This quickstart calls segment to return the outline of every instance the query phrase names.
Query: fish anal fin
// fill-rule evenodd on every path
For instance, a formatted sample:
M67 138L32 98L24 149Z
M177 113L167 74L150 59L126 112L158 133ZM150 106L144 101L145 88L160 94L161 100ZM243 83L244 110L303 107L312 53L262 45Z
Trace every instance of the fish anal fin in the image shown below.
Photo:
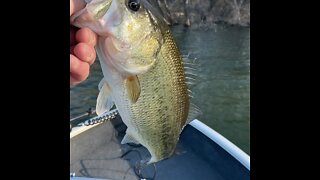
M123 139L122 138L121 144L132 143L136 144L140 144L134 137L128 134L126 134Z

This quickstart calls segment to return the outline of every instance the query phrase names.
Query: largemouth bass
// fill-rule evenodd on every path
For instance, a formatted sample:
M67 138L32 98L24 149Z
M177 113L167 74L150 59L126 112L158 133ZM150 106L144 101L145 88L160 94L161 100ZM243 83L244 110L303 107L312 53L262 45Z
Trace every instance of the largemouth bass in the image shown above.
M148 164L160 161L169 157L173 154L181 132L188 121L194 118L199 111L195 108L191 109L186 81L186 76L181 55L168 26L163 19L157 9L146 0L93 0L87 3L86 7L75 14L71 18L71 24L81 28L86 26L98 34L98 39L96 49L104 77L99 84L100 91L98 96L96 110L97 114L100 115L111 109L114 103L115 104L123 121L127 127L126 134L121 143L132 143L141 144L149 150L151 157Z

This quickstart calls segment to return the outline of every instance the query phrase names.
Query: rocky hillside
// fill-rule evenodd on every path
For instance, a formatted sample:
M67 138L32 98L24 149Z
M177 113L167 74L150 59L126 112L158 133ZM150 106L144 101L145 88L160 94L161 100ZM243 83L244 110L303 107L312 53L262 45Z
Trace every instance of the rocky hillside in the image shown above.
M164 16L169 24L183 24L187 26L194 26L207 24L209 25L215 23L225 23L235 25L246 26L250 26L250 0L156 0L161 9Z

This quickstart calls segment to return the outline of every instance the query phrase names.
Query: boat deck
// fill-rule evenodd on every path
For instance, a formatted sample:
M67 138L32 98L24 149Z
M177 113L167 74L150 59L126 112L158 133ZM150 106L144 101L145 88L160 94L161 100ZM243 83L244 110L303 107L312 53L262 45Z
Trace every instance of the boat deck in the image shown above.
M232 156L209 138L190 125L186 126L180 137L176 152L172 157L149 166L142 169L142 173L135 172L137 163L151 157L147 149L140 145L121 145L120 142L125 134L126 126L122 122L119 116L117 118L97 126L70 139L71 156L70 163L70 172L75 174L78 177L83 177L100 178L116 180L124 179L128 180L149 179L156 179L175 180L179 179L188 180L200 179L231 180L238 179L245 180L250 179L250 171Z

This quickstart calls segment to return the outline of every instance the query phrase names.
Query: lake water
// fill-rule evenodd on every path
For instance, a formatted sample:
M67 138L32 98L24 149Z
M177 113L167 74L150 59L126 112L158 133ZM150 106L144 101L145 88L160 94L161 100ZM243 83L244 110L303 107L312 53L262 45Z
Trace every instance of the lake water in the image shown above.
M199 65L197 83L192 89L194 96L192 100L201 110L203 114L197 118L224 136L243 150L250 155L250 81L250 28L220 25L215 25L209 29L201 28L194 29L177 26L172 27L172 32L183 55L188 55L189 59L197 59L195 62ZM90 75L87 80L75 86L70 87L70 116L73 117L83 113L91 107L95 107L96 99L99 92L97 86L103 76L98 60L92 65Z

